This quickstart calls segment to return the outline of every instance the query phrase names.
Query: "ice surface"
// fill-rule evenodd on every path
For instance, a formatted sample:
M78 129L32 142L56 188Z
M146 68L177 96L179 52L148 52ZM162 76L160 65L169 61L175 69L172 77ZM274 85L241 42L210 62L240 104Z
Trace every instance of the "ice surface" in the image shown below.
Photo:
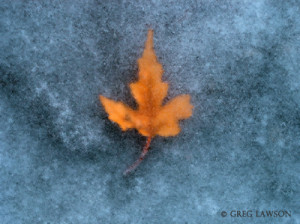
M1 223L184 223L300 223L299 181L300 115L300 2L296 0L284 1L259 0L229 1L206 0L200 1L91 1L0 1L0 203ZM154 44L157 55L165 70L163 79L170 84L168 99L183 93L190 93L195 109L192 118L181 122L182 132L175 138L154 138L148 157L132 175L123 178L122 173L139 155L146 140L135 131L121 132L117 125L110 122L98 99L98 94L136 106L127 84L137 79L137 59L141 56L148 28L154 28ZM233 210L292 210L292 218L245 218L221 217L221 211Z

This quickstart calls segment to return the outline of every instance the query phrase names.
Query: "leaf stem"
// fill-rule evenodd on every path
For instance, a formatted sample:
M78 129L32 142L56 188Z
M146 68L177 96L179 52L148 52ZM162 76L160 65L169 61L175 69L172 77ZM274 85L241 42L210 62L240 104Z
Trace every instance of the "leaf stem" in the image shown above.
M150 145L152 138L150 135L147 139L146 145L145 145L141 154L139 158L140 159L138 159L129 167L125 170L123 174L126 175L133 171L142 161L145 157L149 150Z

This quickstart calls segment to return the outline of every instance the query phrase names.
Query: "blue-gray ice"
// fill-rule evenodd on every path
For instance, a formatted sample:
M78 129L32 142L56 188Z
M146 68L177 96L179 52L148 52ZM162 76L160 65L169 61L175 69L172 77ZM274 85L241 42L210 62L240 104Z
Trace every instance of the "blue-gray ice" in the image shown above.
M300 129L300 0L185 0L169 1L159 0L145 1L116 0L16 1L0 0L0 223L7 224L95 224L99 223L120 224L149 224L172 223L179 224L260 223L269 224L280 223L289 224L300 223L299 181ZM127 84L137 79L137 59L141 56L149 27L154 29L154 42L157 55L165 70L163 78L171 86L166 101L179 94L187 93L191 95L194 108L193 117L181 122L182 131L178 136L171 138L155 137L147 157L134 173L124 178L122 173L139 155L146 140L135 131L122 132L118 126L109 121L98 99L98 94L136 106ZM243 217L230 217L231 210L247 211L284 210L291 212L291 217ZM222 211L228 212L226 218L221 216Z

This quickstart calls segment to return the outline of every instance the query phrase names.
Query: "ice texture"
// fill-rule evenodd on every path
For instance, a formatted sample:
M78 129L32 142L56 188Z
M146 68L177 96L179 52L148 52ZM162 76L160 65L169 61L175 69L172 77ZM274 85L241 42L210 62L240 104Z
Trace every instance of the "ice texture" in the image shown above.
M0 0L0 222L4 224L65 223L84 224L105 223L120 224L134 223L139 224L174 223L178 224L261 223L267 224L282 223L289 224L300 223L300 176L300 8L300 0L223 0L132 1L126 0L107 1L97 0L10 1ZM121 100L132 107L136 106L127 84L137 79L137 59L141 56L149 27L154 29L154 44L156 53L165 70L163 80L169 83L169 93L166 101L179 94L190 94L194 108L192 118L181 122L182 131L178 136L170 138L158 137L154 139L147 157L134 173L124 178L121 173L138 157L146 140L135 131L122 132L116 124L110 122L98 99L99 93L114 100ZM229 217L230 210L287 210L292 212L292 216L287 218ZM229 214L224 218L220 215L223 210Z

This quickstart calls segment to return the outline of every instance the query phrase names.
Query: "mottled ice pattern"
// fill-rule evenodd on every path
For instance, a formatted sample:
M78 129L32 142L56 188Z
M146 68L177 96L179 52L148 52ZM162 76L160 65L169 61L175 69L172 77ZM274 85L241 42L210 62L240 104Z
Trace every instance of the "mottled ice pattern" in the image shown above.
M278 223L289 224L300 223L300 162L300 0L294 0L197 0L157 0L145 1L115 0L17 1L0 0L0 224L33 224L37 223L64 224L128 223L145 224L177 223L181 224L258 223L271 224ZM170 88L167 100L179 94L186 93L191 95L194 108L193 117L180 123L183 131L177 136L172 138L157 137L153 141L149 155L132 175L123 178L122 173L139 155L146 140L135 131L122 132L117 125L110 122L98 99L98 94L136 106L127 84L137 79L137 59L141 56L148 28L154 28L154 41L156 53L165 70L163 79L169 83ZM222 217L220 212L233 210L290 210L293 216L284 218L232 217Z

